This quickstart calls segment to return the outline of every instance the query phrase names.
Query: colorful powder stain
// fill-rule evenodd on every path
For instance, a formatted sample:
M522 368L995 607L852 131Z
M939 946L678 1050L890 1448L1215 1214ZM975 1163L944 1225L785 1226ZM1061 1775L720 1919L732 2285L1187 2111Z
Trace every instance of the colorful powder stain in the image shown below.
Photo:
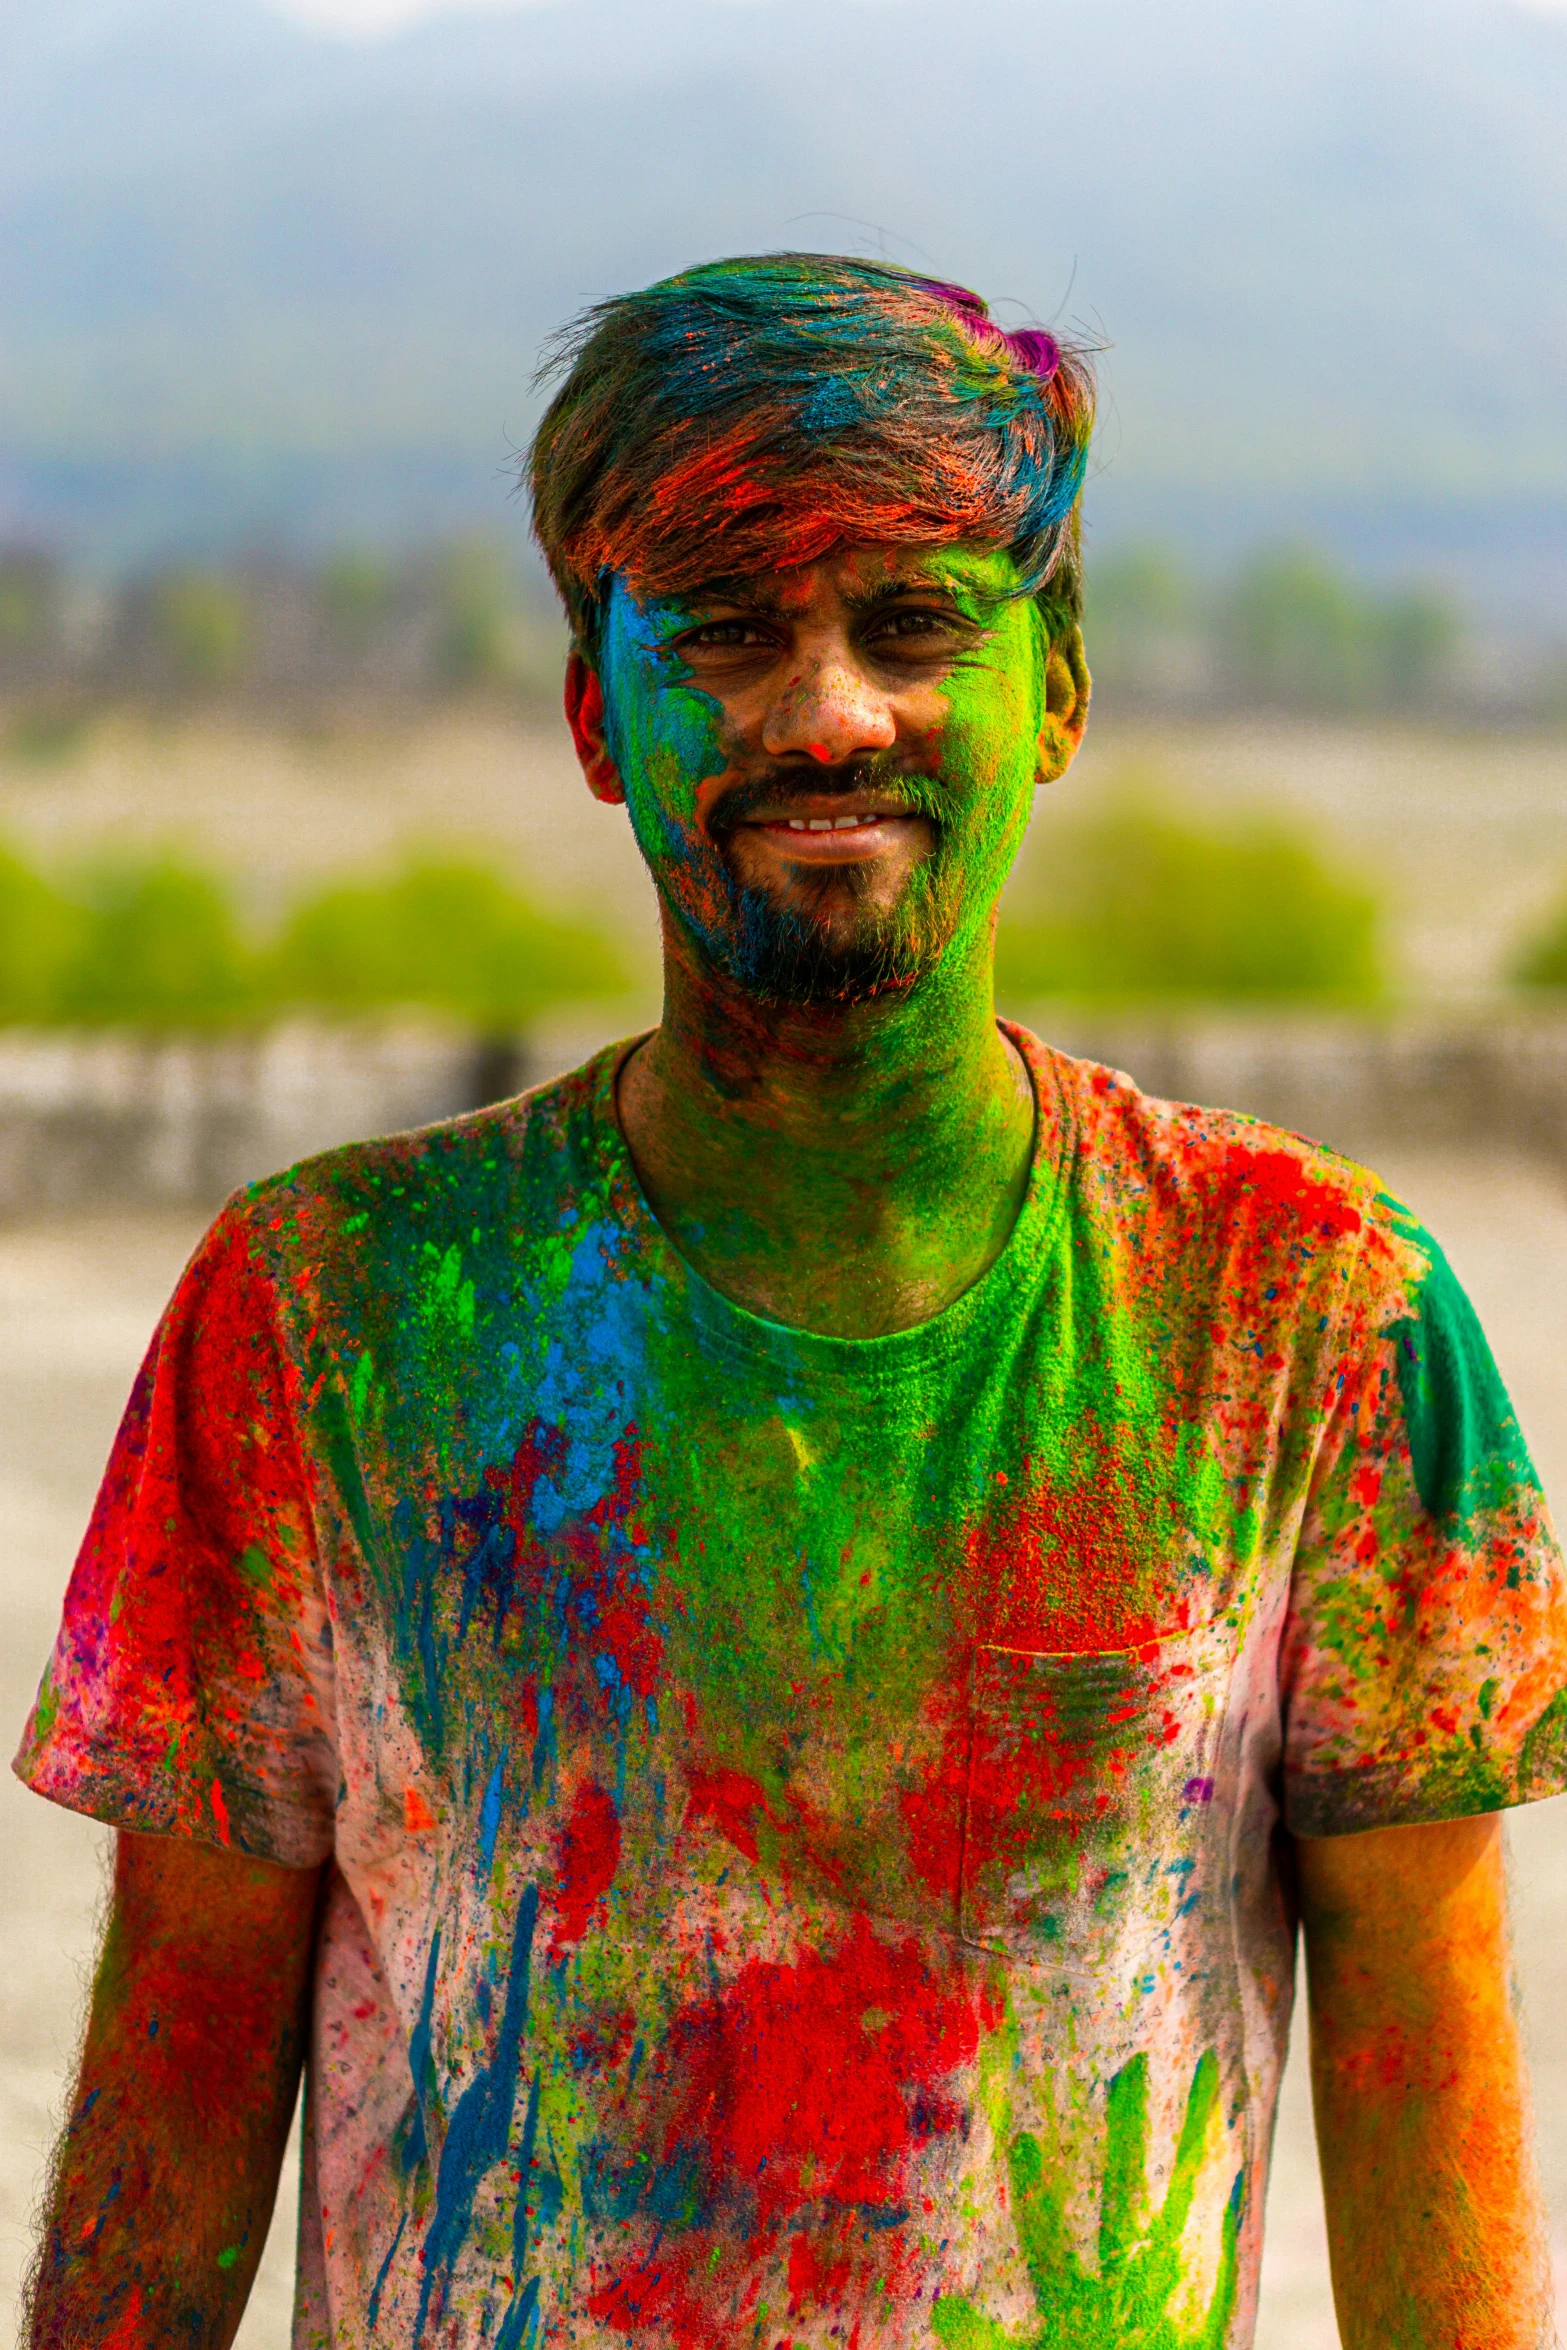
M918 2144L959 2127L963 2111L942 2086L975 2056L982 2017L976 1999L960 1980L940 1980L916 1941L888 1944L858 1918L840 1945L785 1963L749 1959L720 1997L675 2012L660 2064L681 2090L668 2152L699 2143L711 2193L728 2202L742 2197L768 2225L821 2201L900 2210L908 2185L908 2155Z
M104 1817L333 1872L318 1969L312 2163L322 2225L304 2233L301 2292L354 2339L673 2344L677 2350L1238 2350L1250 2323L1290 1934L1274 1871L1278 1822L1314 1834L1489 1808L1567 1784L1567 1600L1541 1497L1488 1356L1431 1242L1364 1174L1269 1128L1163 1104L1012 1031L1038 1100L1036 1155L1012 1237L989 1273L931 1322L863 1342L817 1336L745 1314L691 1274L648 1216L613 1118L614 1055L512 1107L318 1160L236 1203L186 1276L126 1419L21 1766L36 1786ZM221 2087L158 2032L147 2077Z
M552 1956L556 1961L581 1940L614 1879L620 1856L620 1822L612 1798L597 1784L589 1782L578 1788L568 1817L556 1835L557 1884Z

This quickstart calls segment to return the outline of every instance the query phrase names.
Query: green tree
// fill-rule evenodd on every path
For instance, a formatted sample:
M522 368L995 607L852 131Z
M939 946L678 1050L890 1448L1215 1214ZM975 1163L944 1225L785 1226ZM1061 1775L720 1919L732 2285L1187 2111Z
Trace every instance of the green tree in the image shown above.
M331 625L352 643L361 643L371 635L382 619L396 591L396 577L387 561L370 552L347 550L325 563L318 579L321 604Z
M1378 613L1384 694L1389 708L1413 711L1450 691L1453 670L1461 645L1461 631L1457 616L1443 596L1411 589L1383 599Z
M215 876L169 854L101 864L86 878L83 921L76 947L61 975L57 994L61 1017L85 1023L165 1028L205 1027L232 1021L256 1008L253 962L243 942L229 892Z
M1530 698L1533 715L1547 724L1559 725L1567 720L1567 643L1550 646L1538 663Z
M438 589L441 617L436 659L443 682L456 687L505 687L516 683L520 668L520 612L510 564L500 548L481 540L463 542L449 550L440 568Z
M428 1006L496 1031L518 1025L552 1002L614 995L627 984L624 969L608 942L589 926L542 915L485 866L458 860L413 861L384 883L332 884L294 908L270 961L269 990L279 1000L357 1012L398 1004Z
M1294 548L1265 553L1244 566L1220 600L1217 615L1218 651L1232 689L1244 699L1327 715L1365 709L1379 698L1380 651L1363 601L1352 586L1310 549Z
M1151 542L1117 547L1088 565L1085 580L1084 634L1096 685L1109 692L1166 694L1191 683L1203 657L1204 612L1202 600L1188 574L1169 550Z
M54 644L60 627L60 580L57 566L46 557L27 550L0 551L0 665L8 665L19 658L33 657Z
M208 690L236 683L245 669L252 643L251 617L245 597L237 586L214 574L186 573L160 583L153 600L153 633L156 647L181 685Z
M1245 564L1216 603L1214 628L1221 669L1232 693L1242 700L1324 716L1380 710L1416 710L1448 694L1461 635L1458 618L1447 599L1429 590L1406 589L1383 595L1365 591L1308 548L1266 551Z
M1023 878L1004 903L997 939L997 991L1011 1004L1051 995L1103 1000L1183 999L1220 1002L1365 1001L1378 994L1377 902L1369 890L1331 870L1310 841L1281 820L1240 815L1220 821L1183 811L1146 782L1132 778L1098 809L1055 835L1042 879Z

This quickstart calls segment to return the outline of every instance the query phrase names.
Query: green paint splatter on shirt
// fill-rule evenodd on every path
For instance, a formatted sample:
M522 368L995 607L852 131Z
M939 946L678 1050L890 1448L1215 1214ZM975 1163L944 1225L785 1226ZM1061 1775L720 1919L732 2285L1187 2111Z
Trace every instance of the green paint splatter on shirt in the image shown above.
M1479 1320L1440 1246L1392 1202L1396 1225L1426 1253L1429 1268L1415 1296L1413 1313L1390 1328L1417 1492L1430 1515L1468 1531L1479 1514L1507 1507L1521 1488L1539 1490L1538 1476Z
M1009 2144L1007 2162L1016 2224L1039 2320L1019 2331L1002 2324L958 2296L938 2299L931 2322L947 2350L1221 2350L1237 2294L1241 2175L1223 2208L1217 2272L1204 2313L1192 2319L1177 2306L1189 2297L1189 2254L1183 2242L1219 2105L1220 2077L1216 2055L1208 2050L1196 2066L1166 2193L1155 2209L1149 2182L1148 2062L1141 2053L1110 2082L1096 2275L1079 2260L1067 2216L1064 2178L1031 2132L1019 2132Z

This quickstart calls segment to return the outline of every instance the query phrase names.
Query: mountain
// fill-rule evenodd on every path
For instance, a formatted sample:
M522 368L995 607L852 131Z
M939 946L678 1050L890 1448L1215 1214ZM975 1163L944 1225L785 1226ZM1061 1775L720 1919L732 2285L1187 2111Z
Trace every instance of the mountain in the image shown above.
M513 15L445 16L378 44L333 42L246 0L12 0L0 27L0 527L63 538L101 561L133 559L161 545L403 536L472 519L508 522L504 468L537 409L529 381L543 336L583 302L711 253L793 244L883 249L1105 339L1106 419L1092 506L1102 536L1154 530L1206 554L1266 535L1308 534L1369 567L1465 571L1485 596L1567 605L1567 23L1490 0L1185 0L972 0L960 11L940 0L560 0Z

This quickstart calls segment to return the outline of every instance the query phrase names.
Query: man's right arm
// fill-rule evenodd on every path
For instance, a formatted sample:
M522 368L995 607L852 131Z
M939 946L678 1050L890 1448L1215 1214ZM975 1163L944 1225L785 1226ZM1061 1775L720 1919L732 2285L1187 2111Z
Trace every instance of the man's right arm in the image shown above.
M320 1871L291 1869L191 1841L120 1832L112 1903L96 1970L83 2055L68 2123L57 2148L28 2301L30 2350L226 2350L239 2324L266 2234L304 2056Z

